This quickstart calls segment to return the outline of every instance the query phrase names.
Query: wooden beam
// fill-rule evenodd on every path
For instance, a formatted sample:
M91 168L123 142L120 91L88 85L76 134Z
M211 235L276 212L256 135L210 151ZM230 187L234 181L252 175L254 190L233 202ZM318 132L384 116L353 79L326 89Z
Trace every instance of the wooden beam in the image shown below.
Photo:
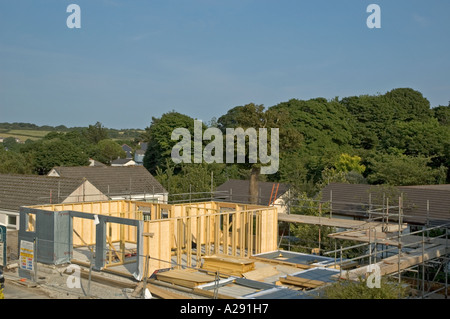
M201 260L202 240L202 231L201 226L202 218L203 217L200 216L196 217L197 224L196 235L196 267L198 267L198 269L201 265Z
M316 288L325 285L325 282L321 281L302 278L297 277L287 275L289 276L284 277L280 277L279 280L281 283L286 284L293 285L306 288Z
M93 250L84 240L78 233L74 228L73 231L77 237L81 240L84 245L87 246L90 251L93 252Z

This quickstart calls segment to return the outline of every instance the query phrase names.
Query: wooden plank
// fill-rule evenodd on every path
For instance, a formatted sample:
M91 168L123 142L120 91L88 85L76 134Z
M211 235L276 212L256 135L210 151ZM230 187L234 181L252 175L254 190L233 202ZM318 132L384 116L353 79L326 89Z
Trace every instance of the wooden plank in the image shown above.
M204 256L204 262L201 268L212 272L219 271L220 273L228 275L241 276L246 272L253 270L255 266L253 261L246 258L242 258L226 256Z
M295 214L278 213L278 220L282 221L298 223L313 224L317 225L330 226L341 228L354 229L364 229L378 227L381 229L384 224L380 222L372 222L352 220L337 218L315 216ZM398 230L398 224L389 224L389 231L394 231ZM402 224L402 229L406 228L406 224Z
M148 283L147 282L147 287L151 293L151 294L156 296L162 299L193 299L185 295L178 294L174 292L169 291L155 286Z
M207 290L195 287L193 290L193 293L210 298L225 299L238 299L235 297L226 295L219 293L216 295L215 296L214 290Z
M215 280L215 277L197 271L192 269L175 269L177 270L172 270L164 272L157 273L156 276L158 280L178 285L189 288L193 288L206 283L209 283Z
M444 245L437 244L435 245L426 245L423 253L422 248L421 247L411 251L408 253L402 253L400 256L400 266L399 263L399 256L397 255L386 258L375 264L380 267L380 272L381 276L395 273L402 269L408 268L412 266L421 264L422 262L443 256L449 253L449 249ZM356 280L367 273L369 273L368 268L370 265L342 272L341 278L345 279Z
M292 276L287 275L289 276L279 278L279 281L284 284L288 284L306 288L316 288L325 285L326 283L322 281L314 280Z
M193 299L187 296L178 294L174 292L164 289L161 288L151 284L147 283L146 287L150 292L151 294L158 297L162 299ZM144 284L143 282L140 282L136 287L132 294L132 297L137 298L141 296L143 292L143 288Z

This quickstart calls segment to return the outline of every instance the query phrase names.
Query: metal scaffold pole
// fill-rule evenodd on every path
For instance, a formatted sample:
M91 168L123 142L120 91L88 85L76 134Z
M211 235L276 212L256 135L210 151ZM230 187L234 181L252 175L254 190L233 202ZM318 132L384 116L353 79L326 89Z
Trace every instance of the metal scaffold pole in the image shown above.
M400 285L401 281L401 264L400 266L401 260L402 245L401 242L401 223L402 203L402 196L400 196L399 199L398 227L398 282Z

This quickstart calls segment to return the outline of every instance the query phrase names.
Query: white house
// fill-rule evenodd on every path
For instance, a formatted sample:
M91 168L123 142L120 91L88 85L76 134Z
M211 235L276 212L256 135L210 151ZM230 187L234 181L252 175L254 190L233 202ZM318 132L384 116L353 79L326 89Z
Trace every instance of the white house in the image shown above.
M58 178L46 176L32 175L6 174L0 174L0 222L6 225L10 229L19 229L19 212L21 206L39 205L44 204L78 202L100 200L107 200L108 198L98 189L87 180L80 178Z
M168 199L168 193L160 183L151 175L147 169L142 166L107 166L103 167L93 166L86 166L82 167L54 167L48 174L49 176L75 178L84 178L89 181L105 195L112 200L124 199L128 199L159 202L166 203Z

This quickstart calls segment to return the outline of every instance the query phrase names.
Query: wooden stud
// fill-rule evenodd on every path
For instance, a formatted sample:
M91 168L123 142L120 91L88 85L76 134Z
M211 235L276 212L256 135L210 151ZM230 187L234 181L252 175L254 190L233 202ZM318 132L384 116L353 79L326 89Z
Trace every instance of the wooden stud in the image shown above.
M187 225L186 226L186 239L187 243L186 244L187 264L188 267L191 267L192 263L191 260L192 262L192 232L191 217L187 217L186 220Z
M206 240L205 255L209 255L211 250L211 228L211 217L212 216L208 215L206 217Z
M223 232L222 230L223 236L223 253L227 255L228 255L228 246L229 228L229 218L230 214L228 213L226 213L222 215L223 217Z
M202 216L197 216L196 219L197 223L196 236L196 267L200 267L201 263L201 258L202 242L202 238L201 234L202 234L201 228Z
M237 235L236 226L237 214L236 212L232 214L232 234L231 238L232 252L232 256L236 256Z
M245 228L245 214L244 212L240 212L240 220L241 218L240 227L240 256L243 257L245 256L245 233L246 235Z
M219 251L220 245L220 215L215 215L214 233L214 253L216 254L220 253L220 249Z
M177 264L176 268L179 269L181 268L181 263L182 245L182 223L181 219L177 219L176 221L177 227L177 243L176 256Z

